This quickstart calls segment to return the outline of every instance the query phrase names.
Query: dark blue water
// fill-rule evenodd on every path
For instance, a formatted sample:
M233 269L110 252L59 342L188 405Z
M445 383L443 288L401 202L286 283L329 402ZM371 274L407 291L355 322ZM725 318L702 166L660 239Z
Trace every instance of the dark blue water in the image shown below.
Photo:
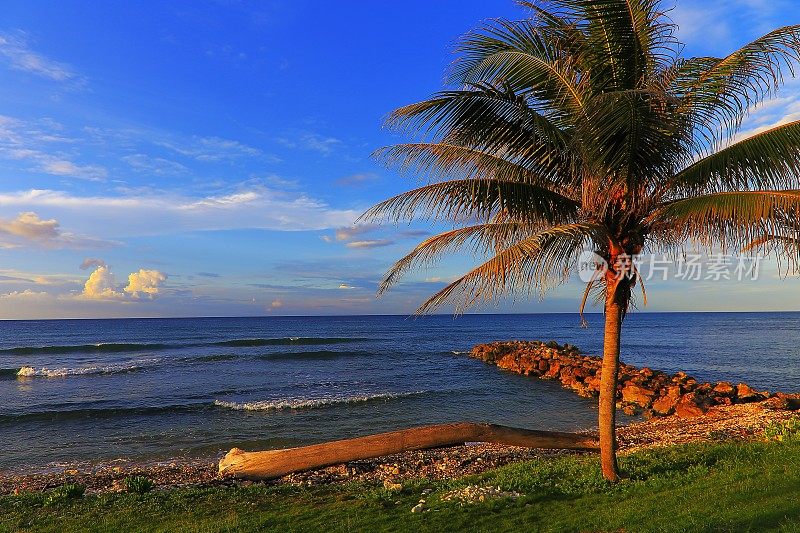
M506 373L463 355L476 343L512 339L538 339L572 343L595 355L601 347L602 317L593 316L590 329L581 329L576 314L549 315L499 315L437 316L415 319L392 316L19 321L0 322L0 469L40 468L55 464L118 458L147 459L213 455L230 448L273 448L335 439L423 424L465 420L492 422L538 429L570 430L595 426L594 401L580 398L554 383ZM721 314L635 314L628 317L623 338L623 361L670 371L684 370L703 380L745 381L759 388L797 391L800 374L800 314L791 313Z

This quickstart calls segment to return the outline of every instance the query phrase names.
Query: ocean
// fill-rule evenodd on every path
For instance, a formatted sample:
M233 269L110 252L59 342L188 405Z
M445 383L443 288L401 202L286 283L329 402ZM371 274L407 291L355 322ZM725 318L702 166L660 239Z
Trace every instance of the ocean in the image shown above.
M480 315L412 317L396 316L287 317L10 321L0 322L0 470L17 471L43 470L123 458L144 461L216 456L234 446L246 449L279 448L374 433L424 424L457 421L491 422L533 429L572 430L595 427L595 401L579 397L555 383L507 373L466 356L475 343L515 339L553 340L575 344L588 354L599 354L602 344L602 315L588 315L591 327L582 330L577 314ZM680 369L702 380L744 381L759 389L800 391L800 313L632 313L624 324L622 358L626 363L674 372Z

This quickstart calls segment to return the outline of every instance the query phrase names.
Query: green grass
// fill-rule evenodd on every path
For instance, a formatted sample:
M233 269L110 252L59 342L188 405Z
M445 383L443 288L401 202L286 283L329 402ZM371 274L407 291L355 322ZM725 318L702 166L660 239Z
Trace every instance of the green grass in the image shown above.
M455 481L406 483L400 493L362 484L305 489L284 486L223 488L202 488L95 496L34 494L0 497L0 531L219 531L624 531L628 532L709 531L800 531L800 441L684 445L639 453L622 458L622 466L630 479L612 486L602 480L594 457L572 457L515 464L480 475ZM491 485L523 493L524 497L464 505L439 502L440 494L468 484ZM410 511L426 488L434 491L425 497L430 511L414 515Z

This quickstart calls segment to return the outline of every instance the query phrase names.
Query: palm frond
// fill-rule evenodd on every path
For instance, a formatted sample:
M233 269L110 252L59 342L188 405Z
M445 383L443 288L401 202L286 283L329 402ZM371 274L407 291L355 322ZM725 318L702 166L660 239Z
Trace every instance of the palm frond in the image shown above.
M658 10L658 0L608 0L574 1L567 0L558 3L578 8L587 22L588 48L593 52L592 73L594 93L601 87L604 91L629 90L641 88L646 77L674 60L676 40L673 35L675 26Z
M570 268L581 250L590 242L604 242L608 237L603 227L595 224L582 223L554 226L507 248L436 293L417 309L418 314L426 313L448 302L454 303L456 312L461 312L481 301L491 301L515 291L525 291L529 294L535 290L543 292L566 279Z
M466 35L455 49L460 54L452 69L451 80L463 86L485 83L496 84L500 82L507 84L514 92L527 98L530 106L543 113L560 125L568 125L574 117L583 113L584 96L575 62L577 58L576 43L557 38L554 33L538 25L533 20L511 21L498 19Z
M393 197L374 206L362 215L359 220L382 220L398 221L416 218L427 218L435 220L468 221L472 220L489 221L497 215L505 214L514 220L527 223L560 223L575 220L579 206L577 202L547 188L529 183L496 179L478 179L451 180L423 186Z
M433 182L456 179L477 179L481 178L532 184L555 191L570 197L575 196L574 176L561 173L563 161L559 161L557 156L544 149L536 151L523 159L509 160L501 156L476 149L448 143L410 143L385 147L377 150L373 155L388 167L396 169L402 174L412 174L426 181Z
M428 238L419 244L409 253L401 259L397 261L384 277L379 287L378 295L382 294L399 281L401 277L412 269L431 266L439 256L461 249L466 243L471 243L470 252L476 255L483 255L504 249L519 241L532 236L543 229L541 225L536 225L517 222L492 222L453 229Z
M387 120L388 126L403 130L411 129L433 135L439 144L478 151L519 164L546 176L570 176L575 165L576 152L570 149L570 134L557 127L546 118L528 107L525 100L506 89L483 85L468 90L443 92L429 100L400 108L391 114Z
M792 75L800 57L800 24L778 28L723 58L695 58L684 63L675 83L675 91L682 96L683 103L680 111L694 115L699 131L713 144L736 132L749 109L775 93L783 84L785 70Z
M657 235L662 231L684 239L695 239L706 246L719 246L723 248L741 249L761 236L775 233L781 225L787 212L800 213L800 190L782 190L778 191L752 191L715 193L681 199L667 203L652 213L646 222L650 230Z
M665 189L674 193L697 192L719 192L740 190L800 188L800 120L775 127L734 144L696 162L669 180Z

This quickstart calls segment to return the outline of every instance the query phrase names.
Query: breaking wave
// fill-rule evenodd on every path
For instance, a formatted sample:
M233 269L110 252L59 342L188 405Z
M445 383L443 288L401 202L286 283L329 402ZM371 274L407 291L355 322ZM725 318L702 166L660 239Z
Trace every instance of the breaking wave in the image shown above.
M155 365L161 360L154 359L152 360L144 360L126 364L99 366L94 366L71 368L66 367L56 368L24 366L17 370L15 376L20 378L41 377L49 377L47 378L90 375L99 375L118 374L136 372Z
M224 408L243 411L263 411L293 409L312 409L344 404L354 404L378 401L386 401L425 394L426 390L402 393L383 393L353 396L320 398L301 398L270 400L250 402L235 402L215 400L214 405Z

